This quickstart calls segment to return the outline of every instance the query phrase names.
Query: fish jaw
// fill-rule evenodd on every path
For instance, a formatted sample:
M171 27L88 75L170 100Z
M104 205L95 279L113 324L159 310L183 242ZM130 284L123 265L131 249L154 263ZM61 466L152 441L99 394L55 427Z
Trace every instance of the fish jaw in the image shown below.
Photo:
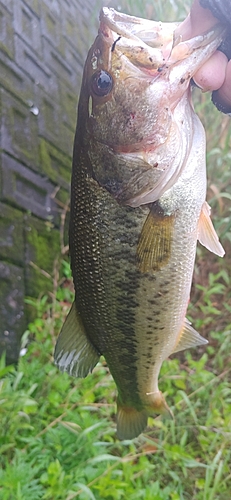
M119 36L132 39L136 41L139 40L152 47L161 48L163 51L167 45L173 43L174 37L174 32L180 23L164 23L159 21L155 21L128 15L114 10L116 9L104 7L100 13L100 22L105 24Z
M106 32L109 28L114 37L114 43L113 50L118 42L123 52L130 60L133 64L143 68L153 70L157 69L164 64L172 48L174 36L174 29L178 26L177 23L164 23L138 18L121 13L109 8L103 8L100 13L100 25L99 32Z

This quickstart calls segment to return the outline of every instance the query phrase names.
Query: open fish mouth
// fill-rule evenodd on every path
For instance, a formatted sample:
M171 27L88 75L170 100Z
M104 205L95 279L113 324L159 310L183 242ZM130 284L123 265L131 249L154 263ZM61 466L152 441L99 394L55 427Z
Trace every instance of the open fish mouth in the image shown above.
M100 13L100 22L106 25L119 36L131 39L138 43L143 42L144 44L154 48L161 48L169 43L173 43L174 32L179 23L165 23L158 21L149 20L120 13L111 8L104 7Z
M118 12L113 9L105 7L100 11L100 26L99 31L107 37L113 37L112 52L116 45L131 61L135 65L150 70L156 70L165 63L173 45L174 37L174 31L177 27L177 23L165 23L148 20L127 15Z
M179 23L170 23L158 22L120 13L111 8L104 7L100 13L100 24L99 33L103 34L105 38L112 37L112 52L116 47L135 65L149 71L162 70L165 65L169 66L188 57L189 53L199 48L205 48L204 55L205 61L209 56L210 48L210 44L214 42L216 47L211 49L213 52L221 42L224 35L224 28L219 23L210 31L186 41L182 42L179 36L176 40L174 32Z

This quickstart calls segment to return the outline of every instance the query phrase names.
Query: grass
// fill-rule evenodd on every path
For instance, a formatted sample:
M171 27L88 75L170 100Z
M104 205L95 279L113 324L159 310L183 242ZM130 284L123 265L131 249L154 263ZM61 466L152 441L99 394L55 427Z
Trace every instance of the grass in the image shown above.
M153 500L230 500L231 482L231 369L230 341L231 335L231 280L230 275L231 221L230 155L231 127L227 118L218 113L209 101L209 97L197 92L195 99L197 110L206 128L208 140L208 199L213 209L213 219L226 250L226 257L220 260L199 246L195 269L189 314L195 328L210 340L208 347L199 348L176 355L163 364L160 379L160 389L165 393L168 403L174 411L175 420L149 419L149 426L146 433L133 441L120 442L116 439L115 408L115 386L103 358L91 375L84 379L74 379L58 372L53 362L53 351L56 337L73 298L69 266L62 258L54 263L53 294L27 300L29 307L35 310L35 320L30 324L22 339L22 350L18 366L5 366L4 356L0 363L0 496L1 500L102 500L138 499ZM182 4L169 1L171 16L178 17ZM160 1L154 5L159 8L157 17L163 18ZM147 8L151 9L151 3L147 2Z

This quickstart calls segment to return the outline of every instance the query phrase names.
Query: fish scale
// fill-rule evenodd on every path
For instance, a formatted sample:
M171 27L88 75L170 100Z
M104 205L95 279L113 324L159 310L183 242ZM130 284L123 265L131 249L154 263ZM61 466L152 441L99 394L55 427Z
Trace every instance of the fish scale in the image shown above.
M61 370L76 376L86 376L94 367L102 354L105 358L118 389L117 410L117 434L120 439L129 439L137 436L145 429L149 415L171 412L158 385L158 377L163 361L173 352L208 343L190 325L185 317L189 298L197 240L219 255L224 253L211 222L209 208L205 201L206 190L205 137L203 128L191 105L190 77L216 49L223 36L219 27L203 36L173 46L173 29L170 24L163 29L161 46L147 45L143 40L150 40L151 26L157 40L161 24L127 16L106 8L101 13L99 34L88 55L84 71L78 111L78 118L73 159L70 228L70 256L76 296L58 339L55 351L55 361ZM141 25L142 40L137 36ZM172 38L172 50L167 49Z

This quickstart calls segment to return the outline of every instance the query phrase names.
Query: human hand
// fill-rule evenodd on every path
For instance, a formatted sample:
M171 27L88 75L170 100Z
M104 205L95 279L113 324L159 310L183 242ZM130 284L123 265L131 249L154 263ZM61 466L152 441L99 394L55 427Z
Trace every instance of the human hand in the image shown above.
M204 91L212 91L212 100L218 109L226 113L231 113L231 62L223 52L217 50L211 57L198 71L195 75L194 78L195 83ZM200 5L199 0L194 0L189 16L179 25L175 32L176 37L181 37L182 41L186 40L203 33L210 29L220 21L213 15L210 10L204 8Z

